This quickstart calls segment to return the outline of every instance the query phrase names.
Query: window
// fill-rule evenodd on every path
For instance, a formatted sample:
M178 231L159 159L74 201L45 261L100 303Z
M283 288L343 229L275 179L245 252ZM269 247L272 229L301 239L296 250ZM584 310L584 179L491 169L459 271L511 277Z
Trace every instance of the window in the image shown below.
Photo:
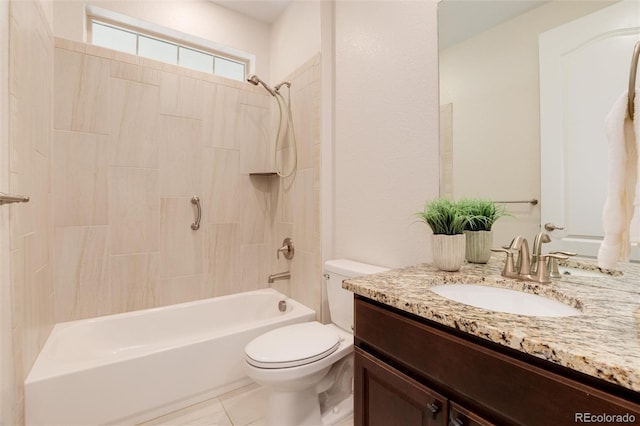
M174 64L199 71L210 73L235 80L244 81L246 77L246 63L228 57L220 56L215 53L186 46L168 39L160 38L91 18L90 24L91 28L91 40L92 44L168 63Z

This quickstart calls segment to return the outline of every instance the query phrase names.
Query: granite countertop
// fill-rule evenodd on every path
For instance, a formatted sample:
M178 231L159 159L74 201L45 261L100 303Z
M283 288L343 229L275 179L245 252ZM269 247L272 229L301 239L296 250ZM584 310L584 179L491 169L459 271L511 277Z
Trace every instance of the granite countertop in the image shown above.
M443 272L429 264L422 264L343 281L343 287L357 294L467 333L590 375L640 393L640 264L621 264L618 271L600 270L594 261L586 259L564 261L561 265L597 272L597 277L572 275L556 279L551 284L541 284L502 277L501 272L505 260L492 257L487 265L466 264L457 272ZM514 289L545 296L564 302L582 311L582 315L566 317L537 317L495 312L455 302L429 291L429 287L447 283L474 283Z

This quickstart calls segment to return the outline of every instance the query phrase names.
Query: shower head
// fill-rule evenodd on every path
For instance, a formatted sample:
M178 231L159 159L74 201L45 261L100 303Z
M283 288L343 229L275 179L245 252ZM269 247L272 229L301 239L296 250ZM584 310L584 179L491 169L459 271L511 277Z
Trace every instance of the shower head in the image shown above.
M257 86L259 84L263 86L271 95L275 97L276 96L276 92L268 85L257 76L254 73L247 78L247 81Z

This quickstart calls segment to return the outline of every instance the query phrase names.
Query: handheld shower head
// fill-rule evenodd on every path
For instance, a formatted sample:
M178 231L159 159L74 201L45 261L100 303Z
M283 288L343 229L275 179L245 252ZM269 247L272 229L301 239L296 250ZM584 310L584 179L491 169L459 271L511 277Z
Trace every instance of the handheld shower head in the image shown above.
M263 86L271 95L275 97L276 96L276 92L269 86L256 75L252 73L247 79L247 81L257 86L259 84Z

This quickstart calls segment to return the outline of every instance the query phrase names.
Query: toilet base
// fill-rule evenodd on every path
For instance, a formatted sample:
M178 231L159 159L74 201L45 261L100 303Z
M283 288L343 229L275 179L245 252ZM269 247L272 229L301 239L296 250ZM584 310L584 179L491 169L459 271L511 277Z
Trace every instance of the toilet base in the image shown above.
M313 387L298 391L283 391L271 390L268 397L266 420L267 426L322 426L322 419L319 404L318 395Z
M345 419L349 416L353 414L354 402L352 394L348 397L324 413L322 413L322 426L332 426Z
M353 413L353 395L351 395L333 407L322 413L320 411L318 395L314 390L310 389L299 392L280 392L274 391L270 392L267 406L266 421L266 426L332 426L345 419Z

